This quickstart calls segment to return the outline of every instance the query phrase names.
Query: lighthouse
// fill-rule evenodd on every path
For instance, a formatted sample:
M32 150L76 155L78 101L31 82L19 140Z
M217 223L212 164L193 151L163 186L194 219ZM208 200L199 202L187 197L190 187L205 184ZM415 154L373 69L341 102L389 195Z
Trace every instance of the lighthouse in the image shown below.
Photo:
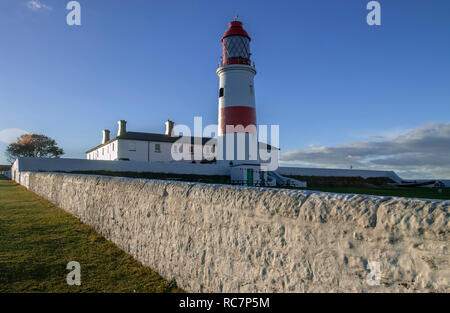
M243 23L234 19L229 25L221 40L222 44L222 59L216 72L219 78L218 107L218 158L230 162L230 164L249 163L257 163L258 154L257 151L257 139L254 77L256 73L255 67L251 62L250 44L251 38L243 27Z

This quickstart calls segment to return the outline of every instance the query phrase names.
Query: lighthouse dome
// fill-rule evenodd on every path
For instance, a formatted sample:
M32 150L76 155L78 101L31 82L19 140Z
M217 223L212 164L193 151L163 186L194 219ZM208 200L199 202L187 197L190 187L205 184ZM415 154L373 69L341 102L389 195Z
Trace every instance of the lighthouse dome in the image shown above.
M234 64L242 64L249 65L251 64L250 59L250 41L251 39L247 33L242 26L242 22L238 21L233 21L229 23L229 27L221 39L223 47L222 62L222 66Z
M222 37L222 42L226 37L233 36L242 36L247 37L250 41L251 39L248 34L243 28L242 25L243 25L242 22L238 21L233 21L229 23L229 27Z

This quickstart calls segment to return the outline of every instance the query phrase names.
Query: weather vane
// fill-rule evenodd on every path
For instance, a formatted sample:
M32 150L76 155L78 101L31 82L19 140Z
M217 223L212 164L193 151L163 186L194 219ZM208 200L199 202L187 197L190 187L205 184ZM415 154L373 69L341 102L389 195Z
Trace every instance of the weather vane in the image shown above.
M234 21L237 21L238 17L239 17L237 13L236 12L234 19Z

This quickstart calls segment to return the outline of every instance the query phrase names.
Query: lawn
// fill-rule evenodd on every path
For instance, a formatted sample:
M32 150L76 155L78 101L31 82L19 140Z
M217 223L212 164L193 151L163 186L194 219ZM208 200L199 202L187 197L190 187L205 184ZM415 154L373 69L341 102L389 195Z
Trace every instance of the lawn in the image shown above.
M164 280L159 274L138 262L104 238L93 229L48 201L27 190L27 189L4 178L0 178L0 292L182 292L175 283ZM78 261L81 266L81 286L69 286L66 282L66 276L70 271L66 267L69 261Z

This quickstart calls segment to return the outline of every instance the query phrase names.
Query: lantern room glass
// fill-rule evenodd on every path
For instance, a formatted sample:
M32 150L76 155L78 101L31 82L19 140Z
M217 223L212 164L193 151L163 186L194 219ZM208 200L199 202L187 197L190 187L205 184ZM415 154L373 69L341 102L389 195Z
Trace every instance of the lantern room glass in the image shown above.
M249 42L250 42L249 38L242 36L231 36L224 38L223 45L224 49L223 54L223 59L224 63L230 63L227 61L235 59L240 59L245 62L238 62L241 63L250 64L250 46Z

